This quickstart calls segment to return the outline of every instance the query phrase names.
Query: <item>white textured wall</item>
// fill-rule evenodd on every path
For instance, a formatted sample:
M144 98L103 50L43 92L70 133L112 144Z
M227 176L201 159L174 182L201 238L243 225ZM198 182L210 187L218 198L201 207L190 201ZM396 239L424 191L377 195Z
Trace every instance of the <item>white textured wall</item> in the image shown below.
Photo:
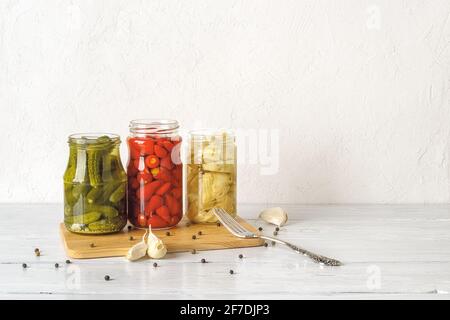
M128 120L140 117L167 117L179 119L186 128L200 125L245 128L278 128L280 132L280 170L276 176L260 176L258 166L240 166L239 197L242 202L366 203L449 202L450 198L450 0L323 1L277 0L217 1L168 1L101 0L81 1L30 0L18 1L0 0L0 201L17 202L60 202L62 195L61 179L67 158L66 137L69 133L87 131L110 131L126 135Z

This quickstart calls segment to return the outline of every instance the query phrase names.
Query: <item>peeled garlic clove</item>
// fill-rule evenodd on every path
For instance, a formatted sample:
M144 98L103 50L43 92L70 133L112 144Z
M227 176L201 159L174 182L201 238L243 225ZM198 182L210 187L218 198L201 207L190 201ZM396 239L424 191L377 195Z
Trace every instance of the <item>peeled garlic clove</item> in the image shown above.
M126 258L130 261L134 261L139 259L145 256L147 252L148 246L146 240L147 232L146 232L143 237L142 241L131 247L127 253Z
M274 208L269 208L264 210L260 213L259 218L269 223L276 225L280 227L284 225L287 222L288 218L287 213L280 207L272 207Z
M147 252L148 256L152 258L157 259L163 258L166 254L167 253L167 249L162 240L161 240L152 233L150 227L149 229L150 233L147 241L148 247Z
M131 248L129 250L126 256L127 259L131 261L134 261L139 259L145 256L147 251L147 244L144 242L139 242Z

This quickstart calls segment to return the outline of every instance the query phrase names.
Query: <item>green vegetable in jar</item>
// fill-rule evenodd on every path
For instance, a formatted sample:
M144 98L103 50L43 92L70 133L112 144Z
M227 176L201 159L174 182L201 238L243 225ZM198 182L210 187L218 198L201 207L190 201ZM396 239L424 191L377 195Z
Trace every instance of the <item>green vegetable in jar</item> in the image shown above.
M93 187L89 192L86 197L88 202L90 204L95 202L103 193L103 188L99 187Z
M66 171L64 175L64 221L68 230L79 233L99 234L119 231L126 225L126 204L127 176L121 163L119 150L120 138L114 135L98 135L86 134L84 135L73 135L69 137L70 154Z
M118 229L118 225L119 227L123 222L124 218L122 217L117 216L117 217L110 219L103 219L89 224L88 227L90 231L95 232L110 232L119 231L123 228Z
M118 202L124 198L126 193L126 187L123 185L121 185L113 192L109 198L109 201L113 203L117 203Z
M91 210L101 212L104 217L109 218L117 217L119 215L119 211L114 207L113 206L99 205L93 205L86 207Z
M102 217L102 213L101 212L97 212L93 211L95 212L89 212L84 214L67 217L65 217L65 222L69 224L89 224L98 220Z

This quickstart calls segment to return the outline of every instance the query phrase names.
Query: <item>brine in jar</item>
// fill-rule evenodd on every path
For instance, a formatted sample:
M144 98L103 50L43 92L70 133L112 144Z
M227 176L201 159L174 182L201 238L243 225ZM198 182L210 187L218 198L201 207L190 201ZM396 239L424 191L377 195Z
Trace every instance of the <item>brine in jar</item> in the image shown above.
M236 216L236 193L237 171L237 152L234 134L230 131L199 130L190 132L189 139L187 166L187 216L193 223L214 223L218 221L211 209L219 207L227 211L231 216Z

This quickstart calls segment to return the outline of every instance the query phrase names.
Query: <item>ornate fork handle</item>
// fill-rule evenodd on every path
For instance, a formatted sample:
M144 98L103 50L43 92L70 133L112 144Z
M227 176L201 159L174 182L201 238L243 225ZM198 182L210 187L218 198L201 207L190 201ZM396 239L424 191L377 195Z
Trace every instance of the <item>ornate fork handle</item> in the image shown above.
M272 241L283 244L287 246L295 251L308 257L315 262L323 264L329 266L341 266L342 264L340 261L320 255L314 253L287 242L279 239L265 236L261 235L260 238L267 240Z

